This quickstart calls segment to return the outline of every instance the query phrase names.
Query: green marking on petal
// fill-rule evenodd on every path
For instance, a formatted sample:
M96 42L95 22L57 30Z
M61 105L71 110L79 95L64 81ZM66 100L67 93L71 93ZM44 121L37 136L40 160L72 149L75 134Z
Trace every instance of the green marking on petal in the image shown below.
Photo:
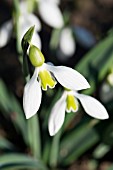
M49 71L45 70L43 70L39 72L39 78L41 82L41 85L43 90L47 90L47 86L50 88L54 88L56 84L56 82L52 77Z
M78 109L78 102L72 94L68 94L66 100L67 106L66 107L66 111L68 112L72 112L70 111L76 112Z
M42 66L45 60L45 59L41 51L40 50L40 49L33 45L31 45L29 51L29 58L33 66L37 67Z

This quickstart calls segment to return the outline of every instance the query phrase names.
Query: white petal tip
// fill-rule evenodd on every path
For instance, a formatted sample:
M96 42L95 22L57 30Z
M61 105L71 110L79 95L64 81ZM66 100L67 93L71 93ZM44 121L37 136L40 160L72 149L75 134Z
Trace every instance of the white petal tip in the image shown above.
M53 127L53 130L50 126L49 128L48 131L49 129L49 134L50 136L54 136L58 133L59 129L54 129Z
M37 112L37 111L33 113L32 111L32 115L31 112L28 112L28 110L27 111L25 111L25 108L24 108L25 117L26 119L29 119L34 116ZM24 106L23 106L24 107Z
M108 113L106 109L101 103L102 102L100 102L96 99L90 96L85 95L76 93L75 95L80 101L86 113L92 117L98 119L102 120L106 119L110 118L109 117Z
M83 90L91 88L91 87L87 80L84 78L84 84L83 82L82 86L81 86L76 90L79 91L77 90ZM74 88L73 90L75 90ZM83 89L81 89L81 88L82 88Z
M50 132L49 130L49 134L51 137L55 135L57 133L53 132Z
M102 120L109 119L109 115L107 113L102 116L98 118Z
M52 136L56 135L60 128L56 128L58 127L55 128L54 126L52 127L49 122L48 132L49 130L49 135Z
M26 116L26 119L29 119L33 116L29 115L31 116Z

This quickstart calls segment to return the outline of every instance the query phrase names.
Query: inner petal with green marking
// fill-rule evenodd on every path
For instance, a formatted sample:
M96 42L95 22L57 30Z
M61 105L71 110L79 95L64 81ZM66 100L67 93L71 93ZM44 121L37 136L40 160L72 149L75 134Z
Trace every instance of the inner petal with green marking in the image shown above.
M78 102L76 98L71 94L68 94L66 100L66 111L68 112L72 112L70 111L75 112L78 110Z
M54 88L57 82L56 82L50 73L50 72L44 69L45 70L41 70L39 73L39 77L41 84L43 90L47 90L47 86L50 88Z

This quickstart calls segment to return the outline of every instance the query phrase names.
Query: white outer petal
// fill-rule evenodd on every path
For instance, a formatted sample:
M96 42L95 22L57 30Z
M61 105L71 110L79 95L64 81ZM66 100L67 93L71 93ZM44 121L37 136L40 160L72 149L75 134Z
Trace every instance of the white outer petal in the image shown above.
M75 70L71 68L64 66L53 66L46 64L46 66L45 66L48 70L52 72L59 83L64 87L68 89L77 91L80 90L89 88L90 86L86 79L81 74Z
M91 116L98 119L108 119L109 117L108 113L104 106L96 99L90 96L85 95L81 94L75 93L75 95L80 101L86 113Z
M55 3L51 3L50 1L40 1L38 5L39 11L40 16L41 16L45 23L52 27L56 28L60 28L64 25L63 18L63 17L59 8Z
M63 124L65 116L66 102L66 95L62 95L62 96L56 103L52 109L51 113L50 114L48 126L49 131L50 135L51 136L55 135L59 130Z
M25 85L23 97L23 106L26 118L27 119L28 119L37 113L38 110L40 106L41 102L42 94L40 85L37 80L38 72L37 68L36 68L32 77L29 82Z
M10 20L6 22L5 22L0 29L0 47L5 47L3 46L7 45L8 42L11 36L12 26L12 21Z
M72 32L70 28L64 28L61 32L60 41L59 46L62 53L67 57L69 57L73 55L75 51L75 47L76 47L74 39L72 35Z

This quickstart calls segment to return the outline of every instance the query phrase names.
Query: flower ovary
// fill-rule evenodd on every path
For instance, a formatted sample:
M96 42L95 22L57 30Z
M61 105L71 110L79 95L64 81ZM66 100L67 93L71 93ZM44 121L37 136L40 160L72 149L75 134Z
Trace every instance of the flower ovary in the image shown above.
M37 67L42 66L45 60L45 59L41 51L40 50L40 49L33 45L31 45L29 51L29 58L33 66Z

